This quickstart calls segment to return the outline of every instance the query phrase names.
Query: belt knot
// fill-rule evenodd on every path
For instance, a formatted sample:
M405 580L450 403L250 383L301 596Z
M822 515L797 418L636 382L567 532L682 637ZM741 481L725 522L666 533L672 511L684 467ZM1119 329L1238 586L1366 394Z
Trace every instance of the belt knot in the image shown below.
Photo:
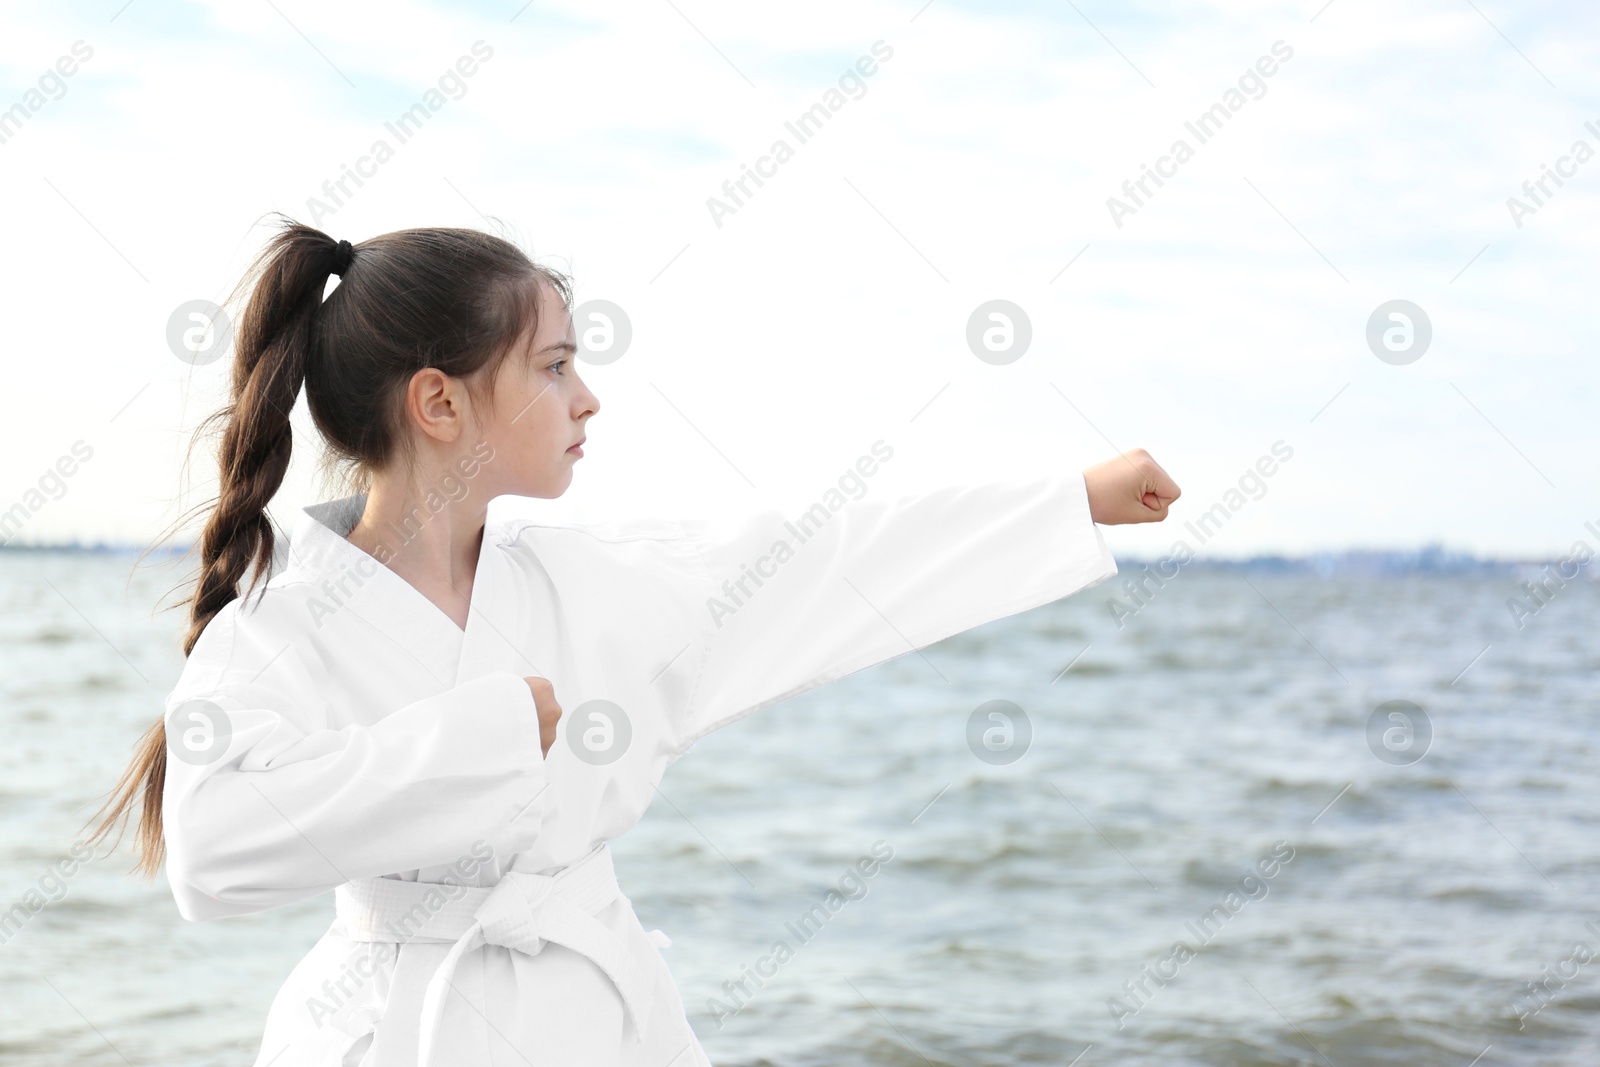
M489 944L536 957L550 941L581 954L597 965L617 989L624 1007L624 1025L635 1041L642 1041L654 994L653 981L623 941L594 915L620 896L607 845L603 843L580 860L550 876L508 871L494 887L472 887L411 932L400 919L414 915L424 895L438 890L430 883L373 877L341 886L335 896L338 912L352 940L404 943L412 941L454 942L429 980L422 1003L419 1064L433 1064L444 1007L461 956Z

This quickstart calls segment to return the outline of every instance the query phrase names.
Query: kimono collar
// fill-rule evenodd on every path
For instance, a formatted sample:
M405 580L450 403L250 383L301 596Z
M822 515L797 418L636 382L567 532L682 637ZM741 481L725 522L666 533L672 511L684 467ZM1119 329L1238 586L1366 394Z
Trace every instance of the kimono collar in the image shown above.
M304 507L297 515L286 551L286 568L318 590L333 608L350 610L406 649L442 684L451 684L463 667L464 641L488 624L477 621L483 597L491 594L496 583L487 569L501 547L529 523L528 508L537 504L534 499L504 493L489 500L467 628L463 630L434 603L385 564L346 539L366 509L367 493L360 493Z
M454 684L459 666L465 632L427 597L383 563L345 538L364 512L367 493L360 493L304 507L297 515L287 550L288 569L313 587L312 594L329 614L351 611L373 629L406 649L442 687ZM491 542L486 528L485 545Z
M305 514L341 536L346 536L355 525L364 511L368 493L362 492L334 500L310 505L303 509Z
M290 550L295 561L307 564L348 563L351 559L344 549L365 555L345 539L364 513L368 493L363 492L306 506L297 514L290 538ZM536 503L535 499L511 494L501 494L490 499L486 505L485 540L503 540L529 521L528 510ZM330 560L329 550L339 553L338 558Z
M290 560L299 567L317 573L338 571L341 564L348 566L367 554L345 539L364 512L367 496L365 492L306 506L297 514L289 540L288 552Z

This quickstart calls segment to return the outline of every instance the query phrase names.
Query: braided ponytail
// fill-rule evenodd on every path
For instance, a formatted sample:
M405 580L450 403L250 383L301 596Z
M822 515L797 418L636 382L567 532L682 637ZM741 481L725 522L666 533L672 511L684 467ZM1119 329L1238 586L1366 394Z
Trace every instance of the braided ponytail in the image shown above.
M291 222L272 239L240 286L256 278L239 324L228 405L208 418L202 428L217 420L226 422L219 450L219 493L199 540L200 574L188 603L189 625L181 647L187 657L212 617L240 595L239 583L253 563L249 594L270 570L274 546L274 531L266 509L285 478L292 452L290 416L304 381L316 318L328 277L348 267L353 247L308 226ZM167 757L165 722L160 716L139 739L134 758L95 817L99 822L89 843L101 841L127 817L142 792L141 812L136 835L137 873L152 877L163 862L162 799Z
M219 495L200 538L201 571L191 602L190 626L182 647L187 656L212 616L239 596L239 582L253 562L250 590L270 571L275 536L266 509L282 484L290 462L292 448L290 415L305 379L315 319L328 278L339 264L340 244L312 227L292 223L273 239L261 257L257 281L238 327L229 406L220 414L227 420L219 452Z

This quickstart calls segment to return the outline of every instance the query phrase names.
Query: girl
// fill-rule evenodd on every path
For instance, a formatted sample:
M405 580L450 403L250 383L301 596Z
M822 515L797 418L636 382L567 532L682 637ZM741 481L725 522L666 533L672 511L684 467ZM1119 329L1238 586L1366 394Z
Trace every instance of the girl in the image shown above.
M595 524L550 524L536 504L566 491L598 401L575 373L569 280L497 238L465 229L410 229L351 244L290 222L273 239L249 274L220 449L220 491L203 531L182 675L99 819L103 838L139 805L140 871L165 869L181 916L194 921L257 912L333 891L334 921L274 998L256 1064L391 1067L440 1064L707 1065L653 931L644 931L614 878L607 843L640 820L665 769L703 735L798 693L983 623L1059 599L1117 572L1095 523L1160 521L1180 490L1145 452L1134 451L1082 472L879 500L819 504L796 520L771 510L731 523L641 518ZM303 381L315 425L363 491L301 511L284 549L266 512L291 459L290 415Z

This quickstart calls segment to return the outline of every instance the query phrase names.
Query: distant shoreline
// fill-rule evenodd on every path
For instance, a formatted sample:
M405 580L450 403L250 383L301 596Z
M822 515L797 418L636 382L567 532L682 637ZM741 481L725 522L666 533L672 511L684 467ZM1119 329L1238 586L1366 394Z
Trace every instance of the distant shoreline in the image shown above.
M1435 544L1418 549L1325 550L1296 555L1268 553L1237 557L1197 557L1184 565L1186 570L1261 573L1304 574L1326 576L1475 575L1517 575L1561 563L1560 557L1496 558L1451 551ZM6 553L129 556L146 552L146 545L98 542L89 544L69 542L65 543L0 545L0 556ZM1119 572L1126 575L1157 563L1159 558L1125 556L1118 559ZM193 545L177 545L149 549L149 556L156 558L180 556L190 551Z

